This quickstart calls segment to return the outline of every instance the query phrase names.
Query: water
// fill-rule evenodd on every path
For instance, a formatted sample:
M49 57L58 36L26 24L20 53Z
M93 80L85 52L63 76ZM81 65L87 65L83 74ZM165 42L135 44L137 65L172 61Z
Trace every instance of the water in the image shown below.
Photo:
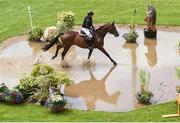
M180 57L176 50L176 44L180 37L180 33L174 32L158 31L157 40L144 39L142 30L138 29L137 31L139 35L137 40L137 44L130 43L126 43L122 36L123 32L127 32L126 27L118 30L120 32L120 36L116 38L112 35L108 34L105 38L105 49L118 64L115 68L107 57L99 50L94 50L92 57L93 64L89 66L83 65L84 59L86 59L88 54L88 50L82 49L77 47L72 49L65 58L72 67L68 68L62 68L60 64L61 62L61 50L58 57L54 60L51 59L55 52L55 46L43 55L42 62L49 64L57 70L67 72L73 81L72 85L63 89L67 99L71 103L71 108L87 110L118 112L126 112L143 106L139 105L135 97L135 93L139 90L138 73L139 69L143 68L149 71L151 75L149 89L153 92L154 96L153 101L157 103L165 102L170 100L175 99L176 91L175 89L176 85L180 85L180 80L176 77L175 66L180 66ZM37 43L28 43L25 38L8 44L4 43L0 48L0 55L1 61L0 68L0 81L5 83L11 88L18 84L17 74L21 71L30 72L33 66L32 64L39 55L43 53L41 50L41 44Z

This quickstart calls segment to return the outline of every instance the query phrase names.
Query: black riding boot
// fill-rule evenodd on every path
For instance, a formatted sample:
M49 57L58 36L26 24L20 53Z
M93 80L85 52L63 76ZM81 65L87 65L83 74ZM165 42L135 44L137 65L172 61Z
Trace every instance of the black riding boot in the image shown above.
M89 50L93 49L92 43L93 45L93 40L91 38L89 41L89 38L86 38L86 42L88 46L88 49L91 49Z

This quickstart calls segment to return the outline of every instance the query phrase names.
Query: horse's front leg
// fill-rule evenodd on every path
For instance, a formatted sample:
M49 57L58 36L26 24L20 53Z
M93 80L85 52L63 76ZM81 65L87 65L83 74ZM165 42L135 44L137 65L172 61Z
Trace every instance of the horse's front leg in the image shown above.
M99 47L98 49L104 53L111 61L111 63L112 61L114 65L118 65L117 64L110 56L103 47Z
M59 49L63 48L62 47L62 45L57 45L55 55L51 58L54 59L58 56Z
M92 54L93 50L94 49L90 49L88 55L88 59L86 60L89 60Z

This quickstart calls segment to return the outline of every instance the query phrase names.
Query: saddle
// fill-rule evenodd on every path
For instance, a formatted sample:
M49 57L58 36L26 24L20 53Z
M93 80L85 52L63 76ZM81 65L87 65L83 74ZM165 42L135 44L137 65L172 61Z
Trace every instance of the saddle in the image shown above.
M79 35L83 37L87 37L84 31L80 30L79 31Z
M79 31L79 35L83 37L85 37L86 40L88 40L88 36L86 35L84 31L80 30ZM96 36L97 39L97 35L93 34L93 36ZM97 40L98 43L100 40ZM93 38L94 38L95 37L93 37ZM95 41L96 41L96 40L95 39Z

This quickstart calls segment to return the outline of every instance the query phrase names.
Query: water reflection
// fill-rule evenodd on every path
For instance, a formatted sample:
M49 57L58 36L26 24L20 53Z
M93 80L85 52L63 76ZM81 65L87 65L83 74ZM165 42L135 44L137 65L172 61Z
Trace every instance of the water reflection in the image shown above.
M95 105L97 100L101 100L106 102L112 104L116 105L119 95L120 97L120 92L118 91L112 95L109 95L107 91L106 92L106 87L105 83L107 79L110 75L112 71L113 71L115 67L112 67L109 71L103 78L99 80L94 76L92 71L90 70L92 69L88 69L90 77L90 79L88 80L84 80L77 83L79 84L73 84L65 89L65 95L76 98L77 97L81 97L85 100L86 108L90 110L95 109Z
M132 98L131 99L133 103L133 106L136 107L137 103L135 98L136 90L137 86L136 88L136 82L137 68L137 58L136 53L137 47L140 45L136 43L128 43L126 42L122 47L125 49L129 49L131 52L131 56L132 70L132 79L131 80L132 84L131 89L132 87Z
M155 39L149 39L145 38L144 41L144 45L147 46L147 51L149 52L145 53L145 57L146 56L149 66L151 67L155 66L157 63L157 54L156 50L157 40Z
M105 43L104 47L112 57L118 62L118 66L109 70L111 65L112 65L106 57L99 50L94 50L92 58L96 61L95 70L84 68L82 66L82 58L86 58L88 51L80 48L76 48L76 52L70 50L70 54L65 57L68 62L72 63L72 68L65 69L60 66L61 60L61 52L55 61L51 59L55 52L56 47L52 47L48 52L45 52L44 57L41 59L42 63L48 64L57 70L67 72L71 78L75 80L75 84L65 89L66 93L69 95L67 99L72 104L72 108L81 109L94 109L100 111L111 111L115 112L120 111L129 111L134 109L139 106L136 99L134 95L139 89L139 83L137 80L137 69L142 67L149 70L151 74L151 77L149 85L149 89L152 90L155 99L158 99L158 103L167 101L175 98L175 92L176 94L175 86L180 84L180 80L177 78L174 66L180 66L180 58L175 49L176 42L180 33L158 31L158 42L155 40L144 39L143 30L138 30L139 37L136 41L140 44L124 43L123 38L121 37L115 38L111 35L107 35L105 38ZM41 44L35 42L31 43L27 42L25 38L21 39L15 39L17 40L12 39L3 44L0 48L0 81L5 82L10 88L18 84L17 75L19 71L30 72L33 66L32 64L36 59L42 52L41 48ZM162 94L157 88L163 88L163 97ZM119 29L123 33L129 30L124 29ZM161 83L164 83L165 86L161 87Z

